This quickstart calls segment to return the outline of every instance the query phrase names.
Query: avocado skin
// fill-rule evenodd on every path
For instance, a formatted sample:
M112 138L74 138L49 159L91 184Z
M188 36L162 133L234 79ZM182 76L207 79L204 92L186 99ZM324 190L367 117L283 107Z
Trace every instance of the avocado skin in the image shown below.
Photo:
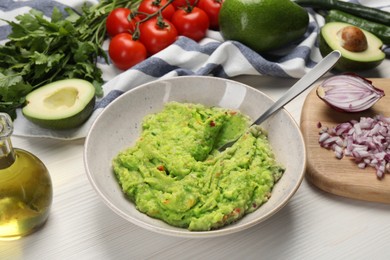
M220 30L224 39L238 41L257 52L265 52L274 50L282 47L302 37L307 30L309 22L309 16L307 11L300 6L289 0L225 0L221 8L219 15Z
M57 130L63 130L75 128L79 126L85 122L90 116L94 110L95 103L96 98L95 97L90 100L90 101L80 112L72 116L61 119L51 120L39 119L31 117L23 113L23 114L27 119L35 124L45 128Z
M334 69L342 72L349 71L355 71L368 70L376 67L381 64L383 60L374 61L366 62L356 61L346 58L342 55L336 64L333 68ZM322 34L321 32L319 35L319 47L321 55L324 57L328 54L333 51L332 49L327 43Z

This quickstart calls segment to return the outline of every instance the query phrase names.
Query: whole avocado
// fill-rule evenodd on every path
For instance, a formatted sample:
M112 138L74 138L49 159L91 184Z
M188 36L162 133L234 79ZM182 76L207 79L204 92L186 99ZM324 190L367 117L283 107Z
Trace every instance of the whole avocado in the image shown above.
M280 48L302 37L306 31L309 23L309 16L306 10L300 6L289 0L225 0L220 10L219 17L220 30L222 35L225 40L232 40L239 41L257 52L266 52Z

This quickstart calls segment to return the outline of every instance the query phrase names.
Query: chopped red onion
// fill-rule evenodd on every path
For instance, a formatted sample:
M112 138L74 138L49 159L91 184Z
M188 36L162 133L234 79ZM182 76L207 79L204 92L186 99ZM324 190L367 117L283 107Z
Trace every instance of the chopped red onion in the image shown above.
M316 92L319 98L335 109L347 112L358 112L366 110L372 106L381 98L385 95L384 91L373 86L371 81L368 80L355 74L344 74L342 75L337 75L324 80L320 86L318 86Z
M380 115L373 117L361 117L360 121L352 120L348 122L342 123L332 128L325 127L321 127L319 134L319 144L323 147L334 151L336 158L340 159L344 156L353 157L359 168L363 169L368 166L376 168L376 174L379 179L383 178L385 173L390 171L390 119ZM323 124L318 124L319 126Z

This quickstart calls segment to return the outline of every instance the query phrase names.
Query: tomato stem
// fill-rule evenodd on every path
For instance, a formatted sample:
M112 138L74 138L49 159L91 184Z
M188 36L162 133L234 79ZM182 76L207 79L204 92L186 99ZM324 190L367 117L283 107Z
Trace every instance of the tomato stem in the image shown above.
M164 28L168 25L163 21L162 12L165 8L171 4L174 0L168 0L163 6L153 13L150 14L137 11L131 13L135 15L135 16L141 14L145 16L144 18L136 22L135 30L134 31L132 35L132 36L134 40L138 40L140 36L140 32L139 28L140 24L145 22L155 17L157 17L157 24L160 28ZM159 6L161 2L161 0L160 0L153 1L153 5Z
M154 0L152 3L153 6L155 6L159 7L161 4L161 0Z

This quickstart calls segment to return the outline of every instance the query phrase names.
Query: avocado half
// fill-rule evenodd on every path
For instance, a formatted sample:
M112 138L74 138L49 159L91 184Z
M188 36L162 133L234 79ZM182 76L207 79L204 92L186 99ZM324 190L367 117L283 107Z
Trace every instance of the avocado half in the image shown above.
M25 117L32 122L44 128L57 129L68 129L77 127L86 121L92 113L95 105L95 88L90 82L80 79L63 79L43 86L29 93L26 97L26 105L22 108L22 112Z
M339 35L339 31L346 27L351 26L350 24L339 22L331 22L324 25L321 29L319 37L319 48L322 56L325 56L334 50L339 50L341 53L341 57L334 68L340 71L345 71L364 70L371 69L381 64L385 57L385 53L381 49L383 44L380 39L371 33L360 28L359 28L364 34L367 40L367 50L356 52L345 49L342 45L343 42Z

